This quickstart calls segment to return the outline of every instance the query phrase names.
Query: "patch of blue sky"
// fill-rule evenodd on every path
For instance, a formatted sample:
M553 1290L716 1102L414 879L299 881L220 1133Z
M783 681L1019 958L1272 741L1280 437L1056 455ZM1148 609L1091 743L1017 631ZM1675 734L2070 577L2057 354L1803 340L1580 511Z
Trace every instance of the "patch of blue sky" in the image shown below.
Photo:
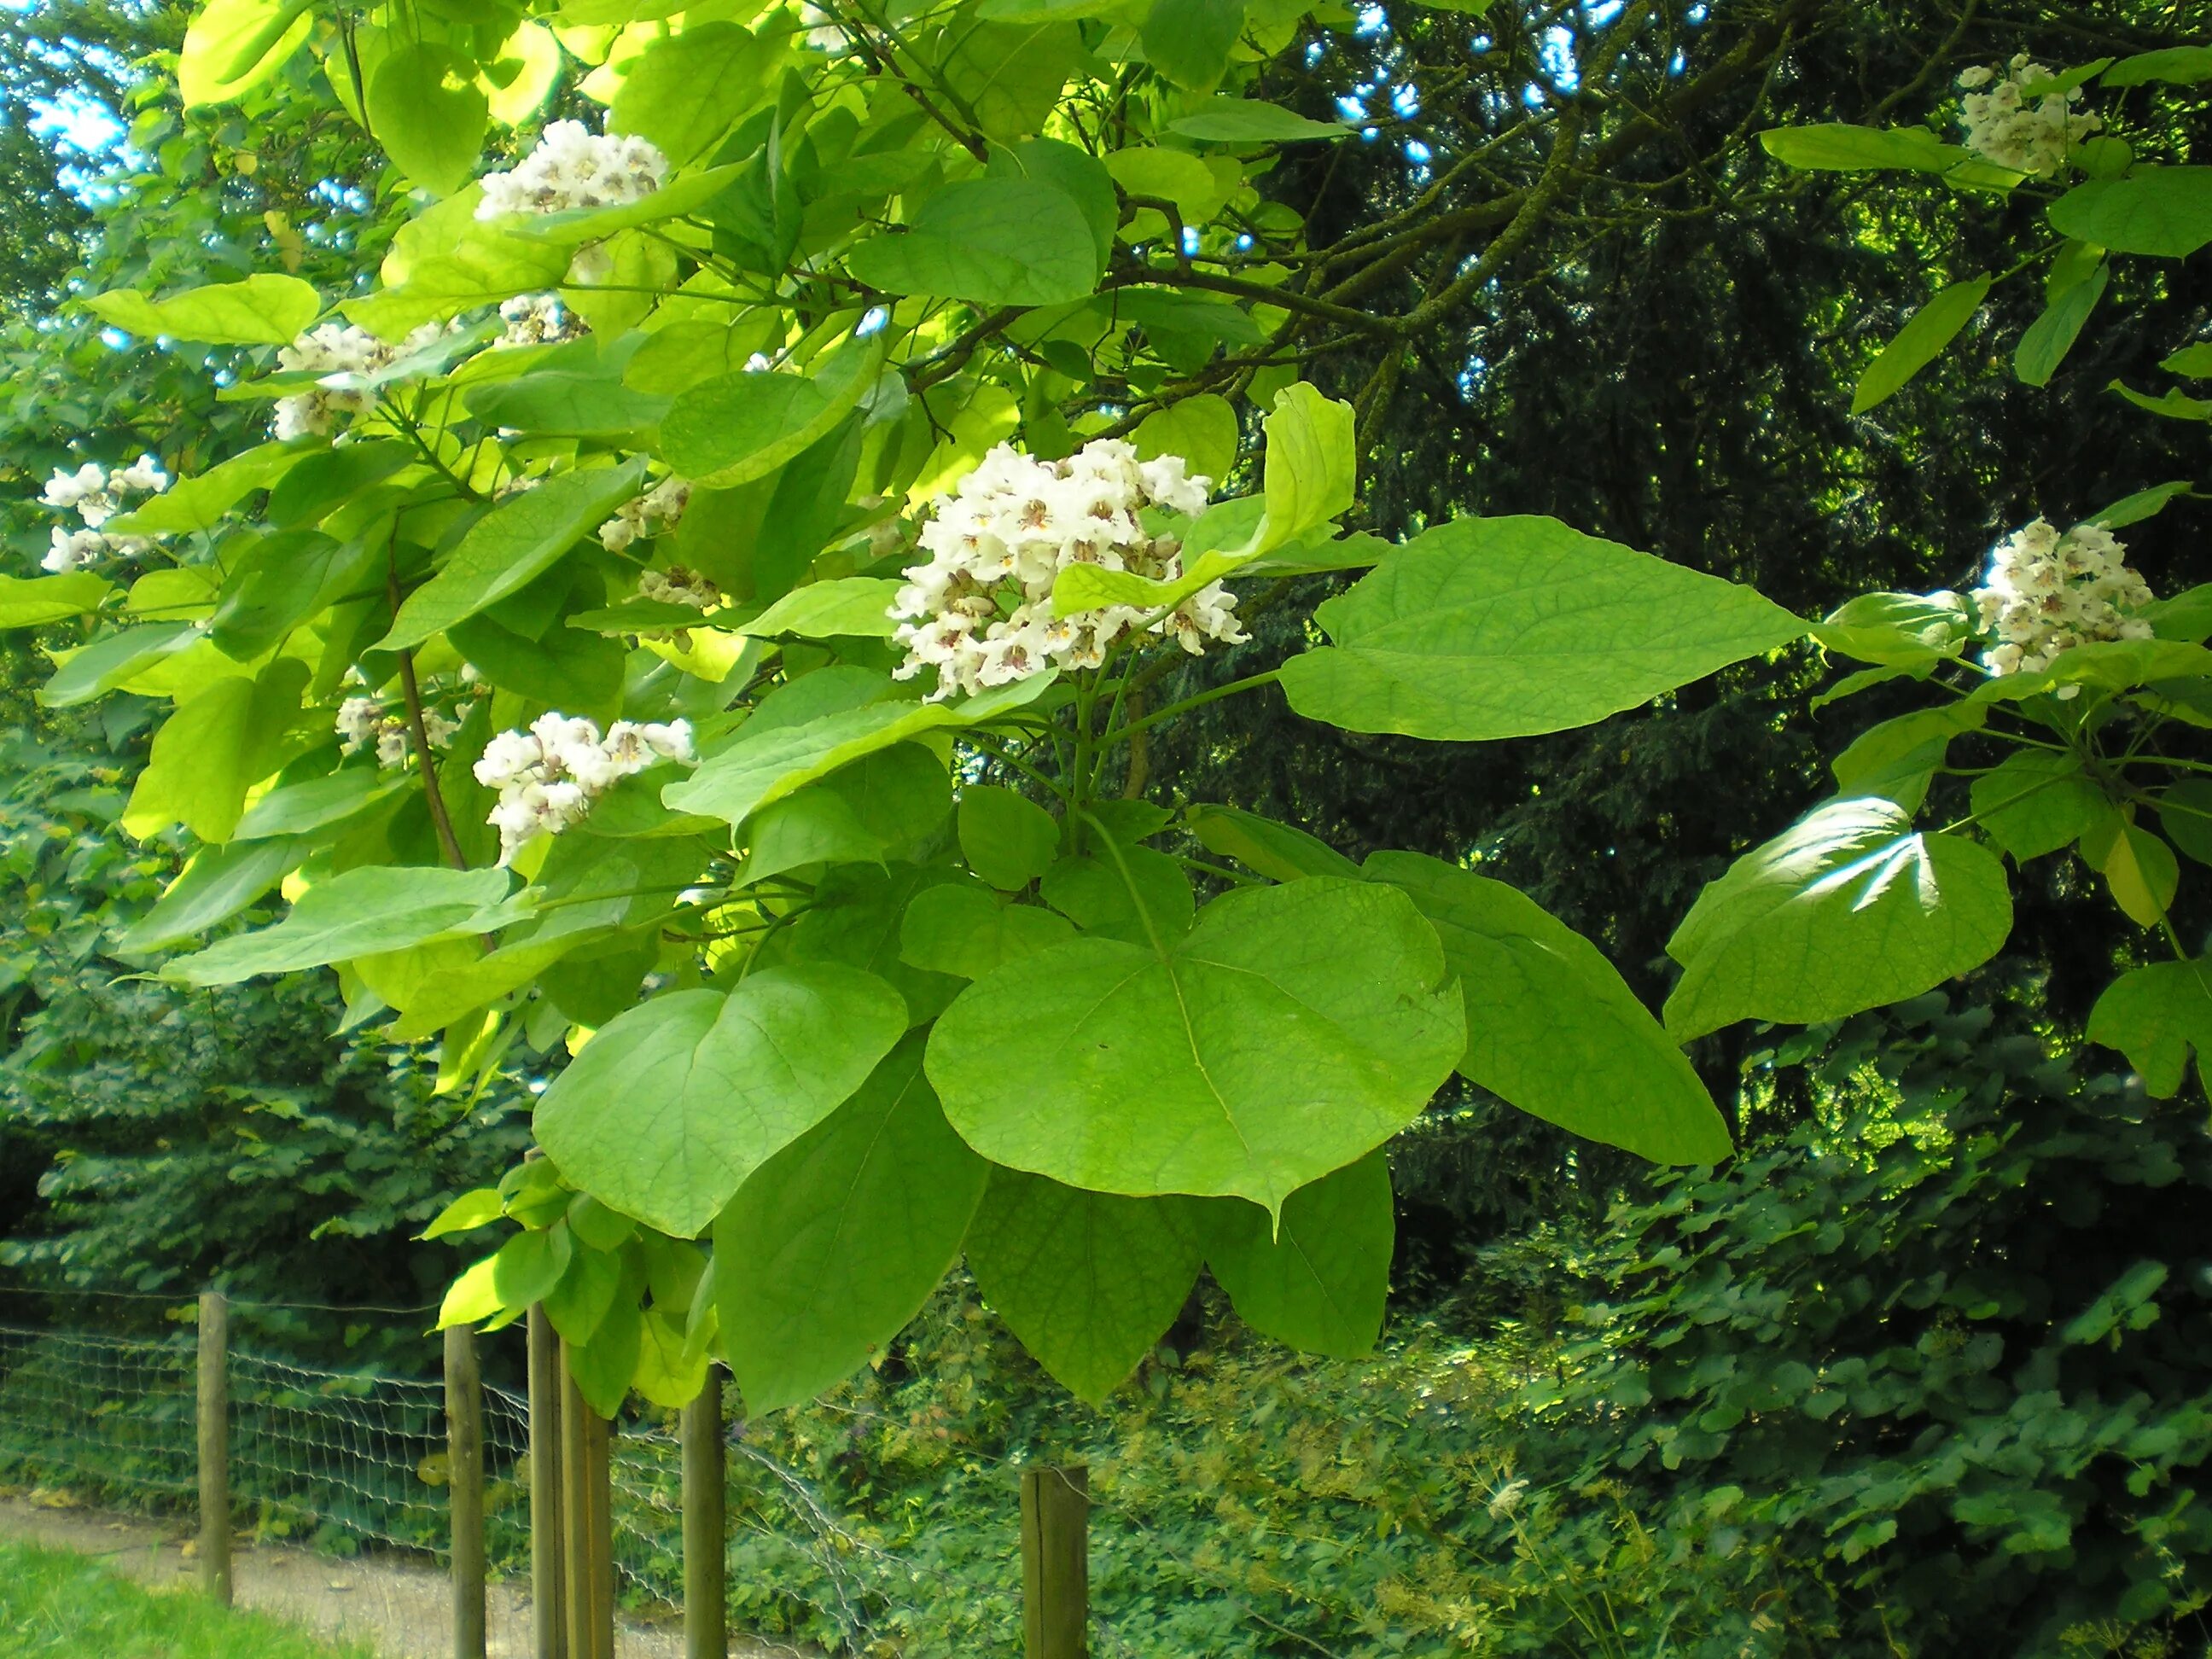
M1370 3L1364 4L1358 9L1354 30L1355 36L1371 37L1383 33L1389 27L1388 15L1383 5Z

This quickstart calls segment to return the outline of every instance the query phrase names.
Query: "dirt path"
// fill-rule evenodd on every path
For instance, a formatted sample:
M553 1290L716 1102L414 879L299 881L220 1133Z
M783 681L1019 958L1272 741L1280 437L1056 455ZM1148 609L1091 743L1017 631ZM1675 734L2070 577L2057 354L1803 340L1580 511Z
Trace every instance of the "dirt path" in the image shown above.
M237 1603L323 1632L368 1644L383 1659L453 1659L449 1580L434 1567L391 1557L366 1556L346 1561L321 1556L299 1547L240 1542L234 1551L234 1581ZM0 1536L98 1557L114 1568L157 1589L188 1583L198 1565L185 1549L189 1528L75 1507L52 1507L21 1497L0 1497ZM521 1585L494 1583L488 1593L489 1659L532 1659L530 1598ZM681 1631L626 1621L617 1630L617 1659L683 1659ZM732 1659L787 1659L799 1650L759 1646L740 1640L730 1648Z

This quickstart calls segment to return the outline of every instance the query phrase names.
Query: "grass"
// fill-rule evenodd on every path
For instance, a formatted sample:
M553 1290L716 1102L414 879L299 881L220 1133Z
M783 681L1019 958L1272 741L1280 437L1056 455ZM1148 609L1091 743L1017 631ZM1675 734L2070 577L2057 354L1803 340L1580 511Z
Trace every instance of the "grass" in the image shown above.
M0 1659L32 1659L32 1656L96 1659L374 1659L369 1650L355 1644L332 1646L263 1616L221 1609L189 1591L155 1594L129 1582L86 1555L0 1542Z

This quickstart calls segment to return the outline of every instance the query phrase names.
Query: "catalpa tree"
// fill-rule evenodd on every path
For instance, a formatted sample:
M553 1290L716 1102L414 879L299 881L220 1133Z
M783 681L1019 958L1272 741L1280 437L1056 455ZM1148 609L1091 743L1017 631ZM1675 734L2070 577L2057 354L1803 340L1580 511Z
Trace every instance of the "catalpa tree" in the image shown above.
M542 1301L593 1405L686 1400L719 1357L757 1412L807 1399L880 1351L957 1260L1050 1371L1092 1399L1127 1376L1209 1268L1253 1327L1317 1352L1362 1352L1380 1328L1393 1225L1384 1146L1455 1073L1548 1121L1658 1161L1716 1162L1730 1138L1680 1042L1741 1018L1823 1020L1923 990L1995 952L2008 926L2004 826L2047 816L2010 793L1934 834L1911 827L1953 732L2013 709L2066 740L2022 739L2053 800L2118 786L2092 750L2174 717L2172 617L2092 532L2023 531L1986 598L1873 595L1814 625L1744 588L1542 518L1458 518L1394 544L1355 530L1361 414L1299 377L1350 340L1393 339L1491 277L1517 238L1665 123L1633 112L1610 131L1541 50L1505 54L1530 95L1500 159L1530 173L1501 195L1456 168L1382 229L1325 248L1261 185L1286 155L1353 136L1256 96L1269 63L1354 20L1238 0L984 0L907 8L479 1L322 16L298 0L216 0L195 18L178 70L187 104L331 96L383 145L412 210L371 283L328 293L287 274L85 301L139 349L205 348L230 399L266 404L268 439L173 481L157 459L112 454L55 474L48 573L0 585L0 621L51 630L51 706L126 692L173 702L121 823L138 836L183 824L202 847L127 943L190 985L333 967L353 1024L440 1045L445 1085L465 1090L515 1054L568 1054L537 1108L538 1157L441 1216L432 1233L507 1230L447 1297L446 1322L503 1322ZM1473 866L1401 851L1352 860L1306 833L1150 779L1146 734L1217 698L1278 696L1310 721L1447 743L1510 740L1592 723L1808 635L1896 676L1954 686L1935 725L1880 727L1839 763L1839 798L1713 884L1673 944L1686 969L1662 1026L1592 943ZM2050 205L2051 222L2156 175L2068 112L1984 159L1922 129L1769 135L1777 155L1812 167L1905 166L1998 198L2095 166ZM1672 85L1650 7L1515 27L1591 64L1656 52L1657 107L1693 108L1771 64L1800 6L1759 15L1708 76ZM1287 662L1239 678L1193 672L1243 641L1250 605L1310 574L1343 576ZM2146 857L2125 803L2076 831ZM1409 270L1425 275L1403 314L1363 298ZM243 932L232 920L281 888L283 918ZM1388 401L1390 356L1359 396Z

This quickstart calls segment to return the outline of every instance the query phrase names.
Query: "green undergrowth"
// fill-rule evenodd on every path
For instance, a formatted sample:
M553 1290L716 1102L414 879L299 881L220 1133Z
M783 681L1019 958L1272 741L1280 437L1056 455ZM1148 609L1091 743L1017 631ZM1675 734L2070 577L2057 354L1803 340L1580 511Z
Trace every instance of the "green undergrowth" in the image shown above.
M187 1591L155 1594L122 1578L95 1560L73 1553L0 1542L0 1659L52 1656L58 1659L374 1659L369 1650L357 1644L327 1644L256 1613L224 1610Z
M1658 1538L1626 1486L1602 1480L1550 1491L1544 1471L1558 1455L1531 1456L1522 1395L1550 1367L1546 1351L1513 1332L1473 1343L1431 1322L1407 1322L1381 1354L1364 1361L1302 1358L1222 1329L1182 1356L1165 1349L1106 1411L1084 1411L1046 1386L1023 1387L1024 1359L972 1295L955 1289L932 1305L898 1364L848 1385L814 1407L749 1425L733 1461L732 1599L745 1626L861 1654L1010 1653L1019 1650L1018 1473L1023 1463L1084 1464L1091 1486L1091 1582L1097 1653L1155 1659L1191 1656L1674 1653L1668 1632L1710 1626L1736 1577L1703 1570L1698 1538Z

